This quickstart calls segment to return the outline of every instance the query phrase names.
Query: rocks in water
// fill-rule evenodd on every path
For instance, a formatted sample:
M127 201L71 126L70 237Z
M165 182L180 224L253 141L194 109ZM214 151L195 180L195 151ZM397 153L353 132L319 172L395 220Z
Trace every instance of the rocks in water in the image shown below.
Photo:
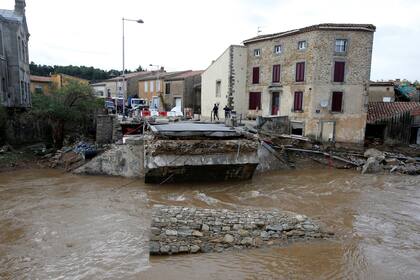
M290 240L323 238L331 236L322 231L314 222L304 215L299 215L288 212L283 212L276 210L267 210L247 209L243 210L209 209L201 209L185 207L162 207L154 207L152 220L150 242L150 254L158 254L165 255L185 253L193 253L220 252L231 249L254 248L273 245L284 245Z
M382 167L380 165L379 161L374 157L369 157L362 169L362 174L371 174L378 173L382 171Z

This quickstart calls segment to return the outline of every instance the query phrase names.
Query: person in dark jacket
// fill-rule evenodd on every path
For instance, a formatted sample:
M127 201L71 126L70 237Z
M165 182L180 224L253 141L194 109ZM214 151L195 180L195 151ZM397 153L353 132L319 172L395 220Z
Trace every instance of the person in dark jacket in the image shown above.
M225 119L231 118L230 117L231 113L231 109L226 105L223 109L225 112Z
M219 108L217 104L214 104L214 106L212 110L213 114L213 118L215 121L217 117L217 120L219 120L218 113Z

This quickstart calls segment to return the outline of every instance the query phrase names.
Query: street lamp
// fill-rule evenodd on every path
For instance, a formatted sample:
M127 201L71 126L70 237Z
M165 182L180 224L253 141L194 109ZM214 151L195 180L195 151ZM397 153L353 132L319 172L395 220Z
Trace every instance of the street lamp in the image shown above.
M141 24L142 24L145 22L141 19L135 20L131 19L127 19L123 17L122 20L122 56L123 70L122 74L123 78L122 88L123 102L123 119L125 119L125 96L126 92L125 75L125 21L129 21L134 22Z

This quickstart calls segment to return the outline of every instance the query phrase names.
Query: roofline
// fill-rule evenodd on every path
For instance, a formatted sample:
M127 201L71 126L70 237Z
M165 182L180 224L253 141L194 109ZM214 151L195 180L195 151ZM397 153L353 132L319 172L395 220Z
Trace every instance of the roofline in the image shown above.
M275 39L278 38L290 36L308 32L319 30L336 30L349 31L372 32L376 32L376 26L369 24L347 24L325 23L322 24L314 25L298 29L291 30L283 32L257 36L243 41L244 45L257 42Z
M212 60L212 62L205 70L204 69L202 74L204 73L217 61L228 51L229 51L231 47L246 48L248 47L243 45L238 45L234 44L233 45L229 45L229 47L224 50L215 60Z
M204 70L192 70L190 71L176 75L177 76L170 77L167 79L164 80L170 81L185 80L187 78L188 78L200 75L200 77L203 72L204 74ZM185 77L178 77L187 74L189 74L189 72L194 75L190 75Z

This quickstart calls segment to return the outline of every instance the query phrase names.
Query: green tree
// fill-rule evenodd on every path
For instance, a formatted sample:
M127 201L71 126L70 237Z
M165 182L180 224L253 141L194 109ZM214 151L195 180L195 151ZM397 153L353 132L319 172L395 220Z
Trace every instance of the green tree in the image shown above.
M54 146L57 148L61 148L63 144L65 133L66 124L77 124L82 125L94 120L95 115L102 106L103 109L103 101L100 100L94 97L90 86L75 82L70 82L68 85L48 95L45 95L41 93L34 93L32 99L32 113L41 118L44 118L50 125L52 129L52 135Z

